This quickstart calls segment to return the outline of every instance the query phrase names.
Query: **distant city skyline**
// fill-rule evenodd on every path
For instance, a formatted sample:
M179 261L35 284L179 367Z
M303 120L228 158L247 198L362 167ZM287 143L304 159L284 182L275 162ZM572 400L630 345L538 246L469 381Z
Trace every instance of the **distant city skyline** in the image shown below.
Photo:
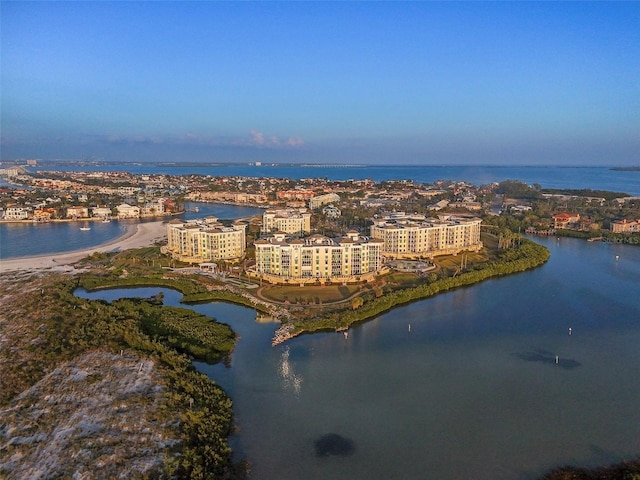
M134 162L241 162L466 165L640 165L640 2L20 2L0 2L1 48L1 159L97 159Z

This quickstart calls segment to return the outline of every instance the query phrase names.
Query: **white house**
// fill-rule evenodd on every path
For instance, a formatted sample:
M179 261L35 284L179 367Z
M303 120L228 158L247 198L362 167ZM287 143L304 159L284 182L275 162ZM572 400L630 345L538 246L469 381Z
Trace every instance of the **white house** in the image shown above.
M112 213L111 208L107 207L94 207L91 209L91 213L93 217L99 217L106 218L110 217Z
M128 204L124 203L116 206L117 213L119 218L139 218L140 214L140 208L136 206L132 206Z
M20 207L14 206L12 207L7 207L4 216L4 220L23 220L29 218L30 209L26 207Z

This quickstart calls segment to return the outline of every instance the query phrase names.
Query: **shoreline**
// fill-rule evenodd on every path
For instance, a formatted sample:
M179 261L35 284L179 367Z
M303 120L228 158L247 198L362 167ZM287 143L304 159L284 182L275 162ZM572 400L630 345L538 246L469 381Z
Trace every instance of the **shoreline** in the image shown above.
M166 228L163 221L156 221L127 225L126 230L121 236L106 243L79 250L23 257L15 257L7 259L0 259L0 273L14 271L37 270L48 269L54 271L67 271L74 270L72 264L96 252L117 252L125 250L150 246L159 241L166 239Z
M78 217L76 218L56 218L40 221L36 221L33 219L22 219L18 220L10 219L0 219L0 224L12 225L29 224L65 223L75 223L98 222L102 222L105 217ZM109 217L109 220L117 221L122 220L142 220L157 219L177 216L186 212L181 211L179 212L175 212L162 215L143 215L136 217L121 217L113 216Z

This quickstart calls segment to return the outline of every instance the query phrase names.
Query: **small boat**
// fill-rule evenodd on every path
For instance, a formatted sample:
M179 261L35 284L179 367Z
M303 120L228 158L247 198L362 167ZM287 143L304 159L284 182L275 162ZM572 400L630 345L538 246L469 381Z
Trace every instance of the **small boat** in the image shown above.
M112 221L109 218L105 217L104 219L103 217L102 223L109 223Z
M80 227L80 230L83 231L87 231L91 230L91 227L90 227L84 226L86 227Z

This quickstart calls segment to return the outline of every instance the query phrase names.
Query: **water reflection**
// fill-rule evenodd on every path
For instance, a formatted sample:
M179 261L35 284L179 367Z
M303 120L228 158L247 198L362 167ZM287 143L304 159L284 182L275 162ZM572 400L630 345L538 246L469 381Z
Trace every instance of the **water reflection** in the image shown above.
M550 262L539 269L448 292L425 301L405 305L349 330L347 341L341 333L321 333L299 337L273 349L270 342L276 325L256 322L255 310L222 303L201 304L188 307L230 325L240 336L230 367L197 364L199 370L207 373L233 397L235 419L241 433L232 438L234 452L251 461L251 479L269 480L378 479L500 480L537 478L557 464L604 464L633 457L639 452L640 383L628 380L640 377L640 248L593 244L570 239L537 239L553 250ZM173 300L165 290L165 304L179 304L179 293ZM159 291L134 293L149 296Z
M522 360L529 362L536 362L556 366L563 369L570 370L581 366L581 363L573 359L567 358L563 358L548 351L543 349L536 349L535 351L518 353L514 353L513 355Z
M290 349L286 345L283 349L279 366L279 374L282 380L282 384L284 389L293 393L297 397L299 397L303 380L302 376L295 373L293 366L289 359L290 355Z

